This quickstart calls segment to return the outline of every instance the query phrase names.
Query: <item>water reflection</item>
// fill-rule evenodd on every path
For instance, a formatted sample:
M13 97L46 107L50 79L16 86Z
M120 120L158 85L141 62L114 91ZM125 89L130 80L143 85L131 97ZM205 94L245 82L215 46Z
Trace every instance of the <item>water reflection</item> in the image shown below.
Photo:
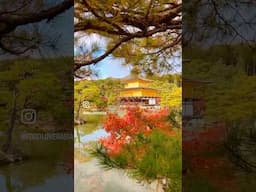
M30 159L23 162L4 165L0 166L0 191L3 192L53 192L59 191L64 192L73 192L73 176L68 174L65 170L65 165L67 160L70 143L66 141L57 141L55 142L30 142L30 150L34 151L33 154L33 158L31 155Z
M79 143L85 143L83 144L88 143L94 141L98 141L99 139L103 137L107 137L109 135L104 129L100 129L96 130L89 134L85 135L83 133L80 129L76 129L78 130L75 130L75 134L77 139Z

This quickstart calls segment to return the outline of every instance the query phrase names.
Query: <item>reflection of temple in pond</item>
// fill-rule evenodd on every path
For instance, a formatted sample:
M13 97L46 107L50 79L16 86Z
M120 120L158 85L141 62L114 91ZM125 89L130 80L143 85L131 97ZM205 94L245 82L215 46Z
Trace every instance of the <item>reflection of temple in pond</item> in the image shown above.
M160 99L158 90L150 87L149 84L153 81L142 77L133 75L129 75L121 80L125 83L125 85L124 89L120 90L120 97L119 95L120 106L126 107L127 106L131 106L135 105L145 107L159 107L159 105Z

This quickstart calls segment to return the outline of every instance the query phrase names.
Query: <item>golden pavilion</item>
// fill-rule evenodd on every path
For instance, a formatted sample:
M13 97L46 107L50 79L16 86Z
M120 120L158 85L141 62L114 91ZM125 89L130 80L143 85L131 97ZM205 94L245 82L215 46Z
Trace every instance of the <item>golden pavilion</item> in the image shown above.
M150 83L154 80L147 79L137 75L130 75L126 77L121 80L125 83L125 87L121 90L120 91L119 100L120 98L120 105L124 105L125 106L129 105L150 106L159 106L159 103L160 99L158 90L150 87Z

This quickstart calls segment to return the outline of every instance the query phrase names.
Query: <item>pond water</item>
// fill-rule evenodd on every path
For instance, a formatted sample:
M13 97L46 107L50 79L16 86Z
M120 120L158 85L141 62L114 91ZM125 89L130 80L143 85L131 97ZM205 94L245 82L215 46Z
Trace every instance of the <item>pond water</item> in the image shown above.
M101 166L96 158L92 157L85 151L84 153L78 153L83 156L88 158L86 161L78 161L79 157L75 157L75 192L152 192L155 188L155 184L149 185L144 185L140 184L134 179L130 178L124 170L114 169L106 170ZM79 126L75 130L75 148L79 150L79 151L83 151L83 148L98 140L103 137L107 137L109 134L103 129L101 125L98 125L93 132L88 134L84 134L83 129L79 129Z
M69 147L73 141L68 142L63 140L64 141L34 141L26 142L22 143L23 147L22 149L25 149L27 155L29 153L29 159L22 162L4 165L0 165L0 192L65 192L72 192L74 187L73 182L73 176L67 173L65 166L68 161L68 156L72 157L70 153L74 150Z
M97 141L101 138L103 137L107 137L109 135L104 129L100 128L101 129L98 129L89 134L82 134L84 133L80 130L79 129L75 130L75 139L77 139L79 137L81 143L85 144L93 141Z

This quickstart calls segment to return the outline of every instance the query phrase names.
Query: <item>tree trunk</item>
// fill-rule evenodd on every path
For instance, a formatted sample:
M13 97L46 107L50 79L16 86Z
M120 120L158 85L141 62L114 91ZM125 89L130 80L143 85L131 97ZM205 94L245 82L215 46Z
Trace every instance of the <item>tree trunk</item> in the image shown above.
M2 151L6 153L10 150L12 143L13 132L15 127L16 115L17 108L16 110L17 104L17 93L16 86L13 91L13 103L11 115L10 120L9 127L6 132L6 140L2 147Z
M80 119L80 114L81 104L82 106L81 98L80 98L78 106L77 113L75 119L78 120Z

